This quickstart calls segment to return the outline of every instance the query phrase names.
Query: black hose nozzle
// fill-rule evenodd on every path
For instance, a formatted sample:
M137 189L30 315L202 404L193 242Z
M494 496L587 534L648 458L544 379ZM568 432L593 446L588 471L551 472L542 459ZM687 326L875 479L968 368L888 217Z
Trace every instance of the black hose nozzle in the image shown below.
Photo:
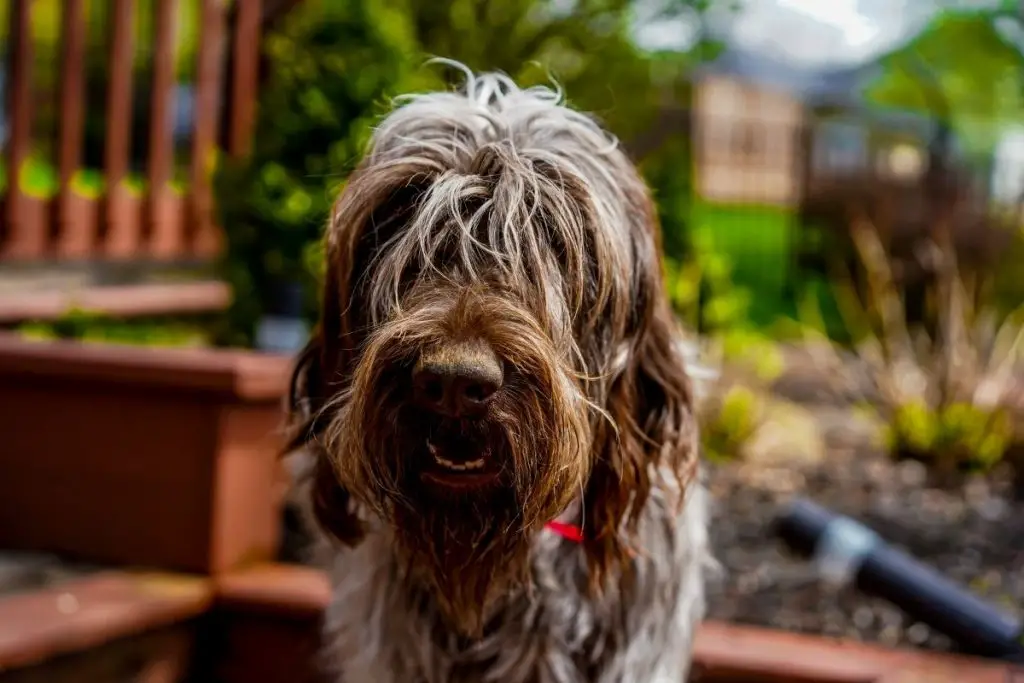
M778 521L777 531L792 549L813 558L826 578L849 582L866 593L886 599L915 619L946 635L969 654L1024 662L1024 626L1016 619L984 601L919 561L890 545L871 530L850 518L836 514L808 500L797 500Z

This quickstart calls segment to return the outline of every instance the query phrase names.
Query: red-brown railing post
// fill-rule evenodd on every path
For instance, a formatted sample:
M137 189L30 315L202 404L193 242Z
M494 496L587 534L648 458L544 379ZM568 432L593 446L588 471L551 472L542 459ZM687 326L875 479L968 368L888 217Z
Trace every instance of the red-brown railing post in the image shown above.
M221 68L224 54L225 34L225 9L223 0L202 0L200 45L198 55L191 168L191 200L189 216L192 222L193 230L190 235L194 240L191 245L195 256L210 258L218 253L222 244L221 232L214 223L211 178L212 164L216 150L220 94L223 84Z
M38 220L40 212L32 210L32 199L26 195L20 181L21 171L29 156L31 146L33 105L32 76L33 51L30 8L31 0L12 0L8 33L11 48L9 56L8 103L10 126L7 147L7 187L4 205L5 238L2 251L4 256L10 258L23 258L41 255L45 248L47 227L44 221Z
M80 257L90 256L92 250L96 227L93 202L72 192L72 180L81 163L86 92L85 85L85 50L86 28L83 9L84 0L64 0L62 13L59 115L59 141L58 166L60 189L57 205L57 222L59 233L56 252L61 256Z
M139 198L132 195L125 183L129 168L132 125L132 72L135 52L134 33L134 0L111 0L110 60L108 65L109 83L107 97L104 170L105 182L105 196L104 219L106 226L105 250L108 256L119 258L131 257L137 253L141 244L141 219Z
M229 37L226 0L203 0L195 86L194 128L187 200L172 186L175 166L174 133L175 74L180 0L155 0L151 93L145 193L137 193L128 187L133 120L133 65L135 58L136 0L93 0L109 3L110 35L104 152L104 194L99 201L74 186L82 163L87 101L86 62L87 23L84 0L61 0L60 78L57 85L58 131L56 162L60 189L55 202L20 183L32 151L33 83L32 0L11 0L7 106L11 131L6 160L9 187L2 205L0 257L25 259L45 256L52 245L56 257L92 257L96 251L105 257L130 258L145 256L163 259L185 256L213 257L222 249L223 235L215 220L212 175L218 141L223 139L229 156L246 156L251 146L255 121L263 0L234 0L230 90L225 90L224 60ZM55 244L49 245L51 210L57 226ZM97 208L101 209L102 236L98 234ZM218 137L222 123L228 126L225 138ZM222 120L221 109L230 115Z
M244 156L248 153L252 140L255 117L259 67L261 18L261 0L238 0L234 41L232 90L231 97L228 152L233 156Z
M156 0L152 91L149 138L149 166L147 175L149 239L149 254L160 259L181 255L184 245L181 229L180 203L170 184L172 179L174 160L172 117L175 100L175 63L177 36L177 0Z

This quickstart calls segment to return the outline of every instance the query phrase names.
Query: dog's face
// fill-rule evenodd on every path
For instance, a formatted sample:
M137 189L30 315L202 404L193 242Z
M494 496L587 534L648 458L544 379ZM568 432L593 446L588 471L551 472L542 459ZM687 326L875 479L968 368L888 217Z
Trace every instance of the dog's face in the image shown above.
M377 130L371 150L339 198L327 236L327 269L322 326L299 364L295 386L296 410L309 403L295 441L314 446L319 458L313 505L322 524L343 542L357 543L366 522L390 527L416 581L435 594L451 624L468 633L480 627L493 601L525 574L532 536L578 497L583 499L586 548L596 582L628 556L628 534L660 468L686 484L694 458L689 390L661 286L656 227L648 194L635 169L595 123L557 103L549 91L521 91L502 77L472 78L464 94L438 93L415 98L392 113Z

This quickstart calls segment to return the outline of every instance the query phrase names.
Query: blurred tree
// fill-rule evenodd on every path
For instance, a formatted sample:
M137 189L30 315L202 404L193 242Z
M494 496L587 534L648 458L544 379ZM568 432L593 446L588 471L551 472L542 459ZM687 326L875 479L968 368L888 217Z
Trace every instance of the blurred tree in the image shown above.
M240 162L226 162L217 172L216 183L221 224L225 228L228 246L223 271L236 296L217 340L223 344L251 346L256 324L282 284L302 283L307 291L307 318L316 318L316 265L310 263L312 245L316 245L326 222L331 201L357 159L375 116L381 111L387 95L422 89L429 74L417 67L419 48L408 13L395 3L376 0L306 0L298 5L264 41L269 73L261 91L254 145L250 157Z
M1004 124L1019 121L1024 111L1024 100L1019 86L1024 69L1024 57L1020 48L999 27L998 22L1008 16L1002 9L974 10L947 9L939 11L926 29L908 43L883 58L884 75L869 86L867 94L872 102L885 106L925 113L943 120L959 132L968 148L977 151L991 150Z
M955 134L962 151L975 160L984 160L983 169L988 169L989 160L1007 153L998 151L1008 132L1018 127L1024 116L1024 20L1018 0L1006 0L986 6L970 5L952 0L938 0L938 11L926 29L907 44L884 58L885 73L868 90L869 99L878 104L920 112L933 117ZM1017 308L1024 292L1018 270L1024 242L1024 234L1019 234L994 268L994 304L1005 309ZM1019 167L1019 161L1014 161L1008 168Z
M552 77L566 90L573 105L599 115L618 136L628 139L648 126L660 106L681 101L687 91L686 69L704 54L701 48L709 42L700 27L701 14L711 2L707 0L669 0L648 10L639 16L635 0L450 0L446 2L413 3L412 20L425 53L455 59L477 70L500 70L527 84L543 82ZM637 25L669 20L681 15L692 17L694 36L690 50L647 52L635 40Z
M714 0L670 0L646 2L631 0L452 0L448 2L420 3L412 15L425 52L458 60L477 70L501 69L527 85L555 79L565 90L572 105L597 115L630 149L631 143L661 125L671 129L654 136L662 142L654 149L635 149L643 154L641 167L657 198L666 254L679 259L688 249L686 234L691 188L688 126L672 114L688 106L690 99L690 68L713 55L718 46L705 29L704 16L713 7L725 7L727 3ZM672 41L673 49L657 48L647 49L638 36L649 26L686 34Z

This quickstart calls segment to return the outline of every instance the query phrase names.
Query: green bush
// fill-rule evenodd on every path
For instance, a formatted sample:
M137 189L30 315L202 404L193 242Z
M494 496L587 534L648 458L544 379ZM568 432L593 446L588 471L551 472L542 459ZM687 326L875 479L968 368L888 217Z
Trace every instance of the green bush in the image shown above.
M223 270L236 296L217 342L241 346L251 346L255 328L276 283L301 282L307 290L306 315L311 322L316 318L316 245L322 233L334 197L359 157L375 117L384 111L390 95L422 89L431 74L421 67L418 48L408 14L376 0L306 0L287 16L278 30L266 37L265 50L269 66L269 81L262 90L252 156L240 162L225 162L215 177L221 224L225 226L228 247Z
M667 256L665 260L665 275L669 298L675 310L691 328L707 334L712 334L742 326L747 323L751 299L749 290L734 285L732 261L716 247L708 230L701 228L692 231L690 235L689 253L683 261Z
M785 299L793 276L794 255L793 244L796 233L796 218L791 208L760 205L733 205L701 200L691 202L691 221L707 230L717 252L728 257L732 267L733 283L751 293L746 315L752 322L762 327L770 326L778 318L792 313L791 304Z
M1013 443L1014 429L1012 417L1005 409L990 409L963 402L957 402L933 408L923 401L913 401L897 407L884 433L885 443L890 452L900 457L923 461L942 474L953 475L960 472L985 471L998 463Z
M730 258L718 249L707 230L699 229L690 234L689 257L681 261L665 256L666 287L673 308L688 327L702 333L706 352L716 365L728 367L733 374L738 372L757 382L773 382L784 371L784 360L776 342L750 318L751 296L749 289L734 284L734 270Z
M691 150L688 136L683 135L670 138L664 146L642 164L641 169L648 184L652 188L663 236L663 249L665 258L673 262L683 262L690 253L690 213L693 200L690 156Z
M988 469L1021 446L1024 407L1019 400L1024 373L1024 310L1018 302L1016 310L1008 313L993 303L991 283L961 276L955 251L947 245L939 250L937 275L928 285L927 298L935 309L934 329L911 319L893 274L891 262L875 230L862 225L851 233L867 280L858 290L851 277L836 282L836 300L847 324L858 366L854 370L820 331L810 335L818 352L813 356L821 372L840 391L870 400L885 426L885 445L894 457L916 459L929 464L941 479L954 484L957 473Z
M745 445L751 440L764 419L765 407L764 397L751 388L741 385L734 385L726 390L716 393L708 400L702 404L699 415L703 453L710 461L719 462L730 460L740 456Z
M720 346L722 359L726 363L755 378L758 382L771 383L780 377L785 369L785 360L776 342L764 334L757 331L743 328L737 328L723 333L715 342Z
M1021 276L1021 263L1024 263L1024 229L1015 226L1008 246L1004 251L1002 258L998 259L992 272L992 290L990 294L993 299L993 303L1002 313L1011 313L1019 308L1024 298L1024 280Z

